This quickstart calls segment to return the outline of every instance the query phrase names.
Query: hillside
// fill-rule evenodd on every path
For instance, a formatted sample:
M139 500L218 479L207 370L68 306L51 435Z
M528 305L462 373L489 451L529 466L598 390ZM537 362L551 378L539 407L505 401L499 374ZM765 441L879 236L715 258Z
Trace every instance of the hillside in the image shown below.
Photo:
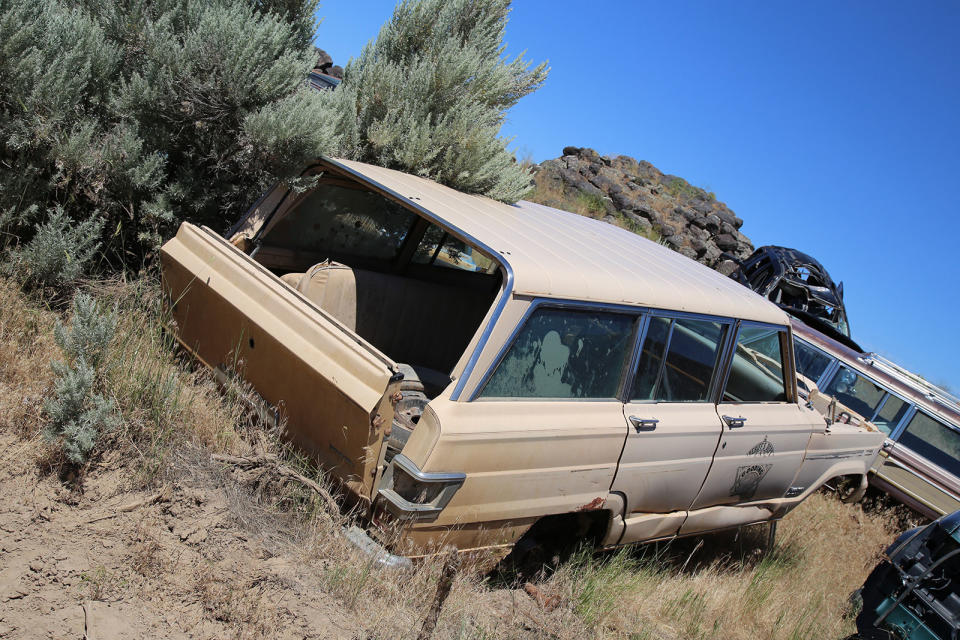
M593 149L568 146L563 149L563 155L535 166L535 190L525 199L604 220L658 241L686 256L727 274L731 273L734 263L722 257L725 252L743 259L754 250L749 238L739 231L744 222L725 204L718 201L713 193L692 185L682 178L662 172L650 163L627 156L601 156Z

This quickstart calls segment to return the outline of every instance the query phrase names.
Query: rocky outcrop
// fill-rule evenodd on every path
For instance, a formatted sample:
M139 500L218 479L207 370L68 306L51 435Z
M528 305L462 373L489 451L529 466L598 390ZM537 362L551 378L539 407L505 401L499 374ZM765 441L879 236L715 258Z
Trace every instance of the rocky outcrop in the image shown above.
M338 65L334 65L332 58L326 51L316 46L315 51L317 55L317 62L315 63L314 70L321 73L332 76L339 79L343 78L343 69Z
M600 156L593 148L565 147L560 158L549 160L534 167L536 188L527 199L594 217L655 239L684 255L723 272L733 271L734 263L724 258L724 252L743 259L753 252L752 242L739 231L744 222L712 193L691 185L681 178L663 173L648 162L625 156Z

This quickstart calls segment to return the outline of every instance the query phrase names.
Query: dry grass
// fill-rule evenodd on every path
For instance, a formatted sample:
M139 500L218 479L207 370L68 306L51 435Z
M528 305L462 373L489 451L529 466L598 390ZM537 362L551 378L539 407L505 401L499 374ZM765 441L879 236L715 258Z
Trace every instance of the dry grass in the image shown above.
M896 517L887 509L864 513L860 507L844 505L827 495L814 495L781 523L777 551L764 557L764 531L759 528L594 556L582 553L536 585L539 601L515 585L505 585L466 569L459 572L433 638L575 638L808 639L842 638L853 630L847 597L862 583L882 548L892 539ZM104 302L119 306L121 320L107 367L106 386L122 413L122 427L103 442L91 468L101 464L104 451L130 469L131 485L163 482L178 464L197 465L213 451L240 454L265 449L286 455L288 463L314 478L321 476L307 461L282 451L273 437L246 427L244 403L220 391L207 376L180 360L160 328L162 313L155 281L92 283L86 287ZM441 561L428 559L409 571L380 571L338 533L347 517L326 515L317 497L295 486L246 486L228 472L226 487L237 524L255 532L317 574L326 595L362 621L368 638L415 638L434 598ZM49 361L58 354L51 335L58 313L0 279L0 426L20 434L23 449L41 459L50 455L37 436L43 424L41 403L51 384ZM283 585L213 579L214 572L198 568L194 586L208 617L230 624L240 637L267 637L278 620L276 602L282 599ZM146 536L136 541L131 559L135 573L148 578L162 570L156 541ZM103 593L111 587L111 576L92 573L86 585ZM193 460L184 451L200 451Z
M526 200L596 219L606 218L610 223L654 241L659 241L661 236L655 229L642 229L629 218L617 212L609 214L604 200L598 195L564 188L563 183L558 180L552 180L542 172L535 175L534 179L535 187L525 196Z

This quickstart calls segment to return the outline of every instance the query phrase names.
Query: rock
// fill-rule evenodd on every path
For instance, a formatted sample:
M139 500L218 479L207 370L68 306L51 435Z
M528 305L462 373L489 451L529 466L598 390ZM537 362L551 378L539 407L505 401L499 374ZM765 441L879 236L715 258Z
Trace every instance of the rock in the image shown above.
M343 78L343 68L337 64L332 66L327 69L327 74L342 80Z
M739 244L734 236L727 234L721 234L716 236L714 240L718 248L724 251L733 251L737 250Z
M315 64L315 68L324 70L333 65L332 57L324 50L318 47L315 47L315 52L317 55L317 60Z
M723 260L718 264L714 268L723 275L729 276L737 269L738 265L734 261L727 259L728 260Z
M684 255L714 268L731 269L723 255L724 251L735 257L745 257L753 251L751 240L739 231L743 223L727 206L700 190L686 190L680 198L670 195L669 183L680 178L665 174L648 162L621 155L600 156L593 148L566 146L560 158L545 161L537 168L537 182L544 190L542 203L552 206L575 208L581 193L602 199L605 210L588 214L645 235L656 231L664 240L664 244Z

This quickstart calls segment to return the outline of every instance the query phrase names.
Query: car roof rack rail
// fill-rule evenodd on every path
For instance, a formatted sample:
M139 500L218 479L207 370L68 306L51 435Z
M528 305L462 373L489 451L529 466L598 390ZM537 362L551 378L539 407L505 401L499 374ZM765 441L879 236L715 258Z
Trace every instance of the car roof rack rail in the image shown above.
M884 357L874 352L868 352L857 358L863 363L881 370L890 375L916 388L928 398L960 413L960 398L940 387Z

